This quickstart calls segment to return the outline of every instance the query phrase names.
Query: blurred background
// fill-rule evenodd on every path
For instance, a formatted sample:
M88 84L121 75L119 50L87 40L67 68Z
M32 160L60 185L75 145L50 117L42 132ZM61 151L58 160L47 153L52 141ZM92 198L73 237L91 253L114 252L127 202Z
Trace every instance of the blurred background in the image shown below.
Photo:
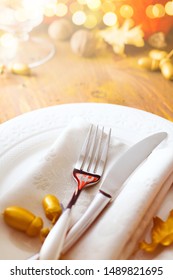
M0 106L1 112L0 121L2 122L22 113L43 107L67 103L86 102L95 102L117 104L138 108L160 115L173 121L173 99L172 95L173 67L173 0L75 0L0 0Z
M142 47L147 41L152 47L165 48L167 38L173 26L173 1L163 0L149 0L145 1L139 0L79 0L75 1L71 0L39 0L35 1L23 0L0 0L0 57L1 63L6 63L22 52L23 46L19 47L22 41L28 42L25 46L29 45L29 39L30 33L35 29L47 25L47 31L50 38L54 40L64 40L68 39L79 29L85 29L101 38L113 47L113 51L118 54L124 54L125 50L125 45L133 45L137 47ZM33 46L28 47L27 52L37 52L38 47L43 56L40 60L48 59L53 53L53 48L47 41L47 49L42 50L43 44L38 37L36 48L32 49ZM76 40L84 39L84 34L80 32ZM72 50L79 51L75 49L75 43L72 43ZM94 46L91 48L91 55L94 51ZM95 42L95 48L98 48L98 43ZM24 54L20 54L24 58ZM88 50L88 57L90 54Z

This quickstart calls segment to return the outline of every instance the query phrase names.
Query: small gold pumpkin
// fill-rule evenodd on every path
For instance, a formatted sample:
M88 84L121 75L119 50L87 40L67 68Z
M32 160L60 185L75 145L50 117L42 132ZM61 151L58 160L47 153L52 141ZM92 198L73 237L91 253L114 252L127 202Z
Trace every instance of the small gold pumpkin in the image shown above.
M49 194L45 196L42 202L43 206L46 216L50 221L51 219L52 224L54 224L60 216L62 213L62 208L58 199L54 195L50 194Z
M31 70L30 68L27 64L23 63L14 63L10 66L10 70L13 74L20 75L25 75L27 76L31 74Z
M43 222L41 218L40 217L36 217L34 214L27 210L21 207L15 206L10 206L5 209L3 214L4 220L8 226L9 226L19 231L21 231L27 234L28 236L33 237L38 236L40 233L40 231L43 226Z

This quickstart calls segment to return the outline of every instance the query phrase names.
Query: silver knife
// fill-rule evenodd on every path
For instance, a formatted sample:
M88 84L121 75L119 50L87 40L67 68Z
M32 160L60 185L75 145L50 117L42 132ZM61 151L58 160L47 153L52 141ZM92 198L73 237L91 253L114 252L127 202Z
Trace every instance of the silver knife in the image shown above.
M64 245L62 253L66 253L80 237L88 228L97 217L103 210L110 201L115 199L123 189L123 184L133 172L151 153L167 136L167 132L161 132L151 135L137 143L131 147L117 160L109 167L106 178L102 181L98 192L86 211L76 224L71 228L67 234ZM30 260L39 259L39 253L38 253L29 258ZM112 177L117 179L112 181L109 179Z
M62 253L66 253L72 246L88 228L111 200L114 200L122 190L124 183L132 173L151 153L155 148L157 146L166 138L167 134L166 132L160 132L149 136L131 147L125 152L124 152L122 156L111 165L108 171L106 178L102 181L98 192L86 211L76 224L70 229L66 237ZM111 177L115 179L111 181Z

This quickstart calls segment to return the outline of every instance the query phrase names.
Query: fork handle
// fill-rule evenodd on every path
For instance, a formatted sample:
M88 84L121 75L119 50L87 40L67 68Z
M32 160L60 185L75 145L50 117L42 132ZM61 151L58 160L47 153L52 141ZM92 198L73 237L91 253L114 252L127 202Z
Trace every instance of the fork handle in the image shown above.
M56 223L53 227L48 235L45 240L40 251L39 258L41 260L54 260L59 259L63 246L66 234L69 227L70 218L71 208L66 208Z
M111 199L111 197L105 196L103 193L99 192L98 192L93 200L82 217L79 220L69 231L65 239L65 241L62 252L63 254L67 252L72 246L88 228L102 211L110 201Z

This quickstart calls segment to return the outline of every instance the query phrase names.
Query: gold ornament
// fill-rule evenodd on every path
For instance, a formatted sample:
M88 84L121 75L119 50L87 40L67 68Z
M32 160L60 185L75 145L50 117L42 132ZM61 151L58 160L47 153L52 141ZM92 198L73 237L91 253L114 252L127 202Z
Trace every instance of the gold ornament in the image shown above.
M40 239L42 243L43 243L50 231L50 229L46 227L47 228L42 228L40 232Z
M144 69L153 71L160 70L164 78L168 80L173 80L173 64L171 58L171 57L173 54L173 49L172 51L168 53L168 52L155 49L154 49L150 51L148 57L142 57L138 59L138 65Z
M169 80L173 80L173 64L171 60L167 58L168 59L164 58L166 59L161 60L160 64L160 68L161 72L165 79Z
M155 71L159 70L159 61L155 59L153 59L149 57L141 57L138 61L138 65L147 70Z
M23 75L27 76L31 74L31 70L29 66L27 64L23 63L14 63L10 65L9 68L10 72L17 75Z
M50 221L51 219L52 224L56 224L55 223L62 213L62 208L58 199L53 195L49 194L45 196L42 202L43 206L46 216Z
M4 73L5 71L5 65L4 64L0 64L0 75Z
M115 26L101 30L99 33L101 37L105 40L105 42L112 46L113 50L116 54L123 55L124 55L125 51L125 45L132 45L138 47L143 47L144 45L144 38L143 40L144 35L143 31L142 31L140 26L134 26L134 24L132 20L131 19L126 19L121 27L117 24Z
M159 50L158 49L154 49L150 51L149 52L149 57L156 60L160 60L159 61L166 57L168 54L168 52Z
M150 253L155 251L156 248L160 245L164 246L168 246L172 244L173 242L173 210L171 210L168 217L166 221L163 221L158 217L153 218L153 227L151 231L151 243L148 243L144 241L140 243L140 249L145 250L145 251Z
M4 220L6 223L6 224L15 229L19 231L25 232L28 236L33 237L38 236L42 227L43 227L43 222L41 218L40 217L36 217L34 214L27 210L23 208L16 206L10 206L5 209L3 214Z

